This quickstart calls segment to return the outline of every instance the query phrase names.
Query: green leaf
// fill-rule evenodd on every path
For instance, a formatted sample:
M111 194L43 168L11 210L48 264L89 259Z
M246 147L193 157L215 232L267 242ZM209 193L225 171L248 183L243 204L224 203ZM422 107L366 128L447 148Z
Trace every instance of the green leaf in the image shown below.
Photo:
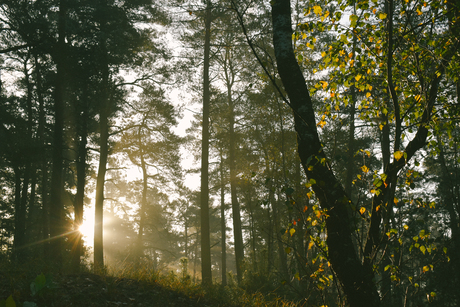
M36 277L34 281L30 284L30 287L32 295L33 296L40 292L46 285L46 278L44 274L42 273Z

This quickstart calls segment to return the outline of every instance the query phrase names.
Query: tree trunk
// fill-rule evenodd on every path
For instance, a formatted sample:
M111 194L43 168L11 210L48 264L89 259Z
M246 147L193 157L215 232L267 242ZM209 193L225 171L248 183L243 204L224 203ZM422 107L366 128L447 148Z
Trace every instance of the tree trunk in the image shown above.
M99 114L100 144L100 153L96 186L95 205L94 245L94 268L96 272L102 272L104 268L103 243L103 212L104 194L105 178L107 169L108 151L109 127L110 102L109 93L109 69L107 45L107 22L104 12L107 8L107 0L100 0L101 18L100 25L101 37L99 44L101 51L102 82L100 107Z
M221 277L222 279L221 284L224 288L227 284L227 277L226 273L227 269L226 262L226 228L225 205L225 194L224 171L224 163L223 159L222 148L220 150L220 172L221 196L220 194L221 202L220 206L221 222L221 258L222 256L221 263Z
M290 105L293 110L297 135L299 156L308 179L315 179L316 183L312 187L321 205L322 209L327 211L328 216L326 220L328 253L329 260L341 283L350 306L379 306L380 298L373 280L373 272L371 266L363 266L356 252L352 239L349 199L341 185L333 173L321 145L316 128L315 115L306 83L294 54L292 46L292 36L290 6L290 0L276 0L272 4L273 38L278 71L290 101Z
M66 49L65 37L66 9L66 0L60 0L59 4L58 31L58 39L57 50L55 54L56 70L56 82L54 100L54 119L55 117L54 129L52 163L51 192L50 190L50 234L51 238L50 245L50 253L52 264L61 269L63 258L62 251L63 253L64 238L62 234L64 231L64 207L62 195L64 190L63 171L64 122L65 94L65 74L64 70Z
M224 66L224 70L226 78L227 94L227 98L229 111L228 115L229 125L229 161L230 183L231 195L232 211L235 249L235 255L237 276L237 280L240 285L242 278L243 270L242 266L244 258L244 246L242 236L242 230L240 210L240 205L238 201L236 186L237 186L236 155L235 125L234 104L232 96L232 88L234 75L231 69L231 61L230 48L226 48L226 52Z
M100 121L99 125L100 129L100 153L96 186L95 205L95 214L94 237L94 268L96 272L103 270L104 265L103 248L103 211L104 193L105 177L107 169L108 151L108 139L109 135L108 130L108 116L107 103L108 105L107 97L104 96L100 112ZM103 87L108 86L105 81Z
M35 54L36 78L36 93L39 104L38 124L37 135L39 142L39 147L42 154L39 159L39 165L41 173L41 188L39 193L41 194L41 201L42 205L39 219L41 219L41 223L37 227L39 234L40 232L39 239L43 242L42 251L43 259L49 259L50 255L47 254L49 250L49 243L48 239L49 235L49 214L48 181L48 164L45 143L45 127L46 121L45 104L43 94L42 81L41 66L39 58L37 54Z
M202 141L201 174L201 215L201 249L202 271L202 284L209 287L212 283L210 235L209 206L209 124L210 90L209 68L210 64L210 48L211 6L211 1L208 0L206 8L205 25L204 65L203 74L203 108Z
M83 222L84 201L86 180L86 169L87 147L87 138L88 130L87 132L88 109L87 103L84 104L81 111L77 106L79 113L77 116L77 134L76 138L78 141L76 168L77 174L77 189L74 206L75 217L74 222L74 229L75 233L74 240L72 264L72 268L75 273L80 272L81 256L83 256L83 249L82 234L79 229ZM84 95L84 99L88 96Z
M142 133L142 129L140 126L138 132L139 151L142 173L143 177L142 184L143 184L142 197L140 206L139 211L139 229L137 241L136 252L136 265L139 265L142 258L144 254L144 249L143 236L145 224L145 213L147 205L148 181L147 167L145 162L144 155L144 149L141 137Z
M23 249L24 248L25 238L26 211L25 202L21 198L21 187L26 183L22 181L22 173L19 167L14 166L15 189L14 198L15 209L14 214L14 236L13 247L14 259L20 263L24 260L25 253Z

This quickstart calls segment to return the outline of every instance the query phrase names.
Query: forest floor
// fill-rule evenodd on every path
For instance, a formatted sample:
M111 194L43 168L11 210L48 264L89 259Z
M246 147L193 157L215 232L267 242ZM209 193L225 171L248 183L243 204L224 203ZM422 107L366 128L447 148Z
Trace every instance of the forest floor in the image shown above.
M84 273L76 275L51 275L47 276L40 274L34 278L24 272L19 271L9 273L0 272L0 307L22 306L27 307L55 306L59 307L76 306L88 307L93 306L200 306L212 306L233 307L242 305L233 303L226 298L217 296L211 297L198 287L190 284L182 289L174 289L157 283L153 280L141 280L97 275L90 273ZM11 304L13 299L15 303Z
M266 301L265 296L259 293L249 294L237 286L223 288L219 285L214 285L209 289L204 290L199 284L195 284L188 279L182 279L172 274L164 276L160 275L121 277L94 274L87 272L78 274L36 273L40 271L26 266L22 268L7 268L0 266L0 307L62 307L75 306L79 307L130 306L137 307L146 306L153 307L157 306L198 307L223 307L252 306L289 307L298 306L291 302L284 302L278 299Z

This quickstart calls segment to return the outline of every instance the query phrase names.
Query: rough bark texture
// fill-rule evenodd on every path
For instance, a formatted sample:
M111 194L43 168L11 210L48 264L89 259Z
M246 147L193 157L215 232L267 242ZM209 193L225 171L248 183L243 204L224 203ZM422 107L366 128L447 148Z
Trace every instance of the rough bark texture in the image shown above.
M373 273L370 267L362 265L352 242L352 233L350 227L349 200L343 188L329 167L329 163L324 153L317 133L314 112L309 94L303 75L295 58L292 46L292 34L290 14L290 0L275 0L272 4L273 38L278 71L290 101L294 113L298 144L298 150L302 165L308 178L316 180L313 189L320 202L322 208L329 215L326 220L327 234L327 240L329 251L329 260L340 281L350 306L378 306L380 302L379 294L373 281Z

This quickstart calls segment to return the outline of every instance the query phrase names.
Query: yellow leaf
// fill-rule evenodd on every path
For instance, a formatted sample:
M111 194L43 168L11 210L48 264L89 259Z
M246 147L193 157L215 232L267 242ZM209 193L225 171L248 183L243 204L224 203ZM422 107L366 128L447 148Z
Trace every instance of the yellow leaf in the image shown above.
M361 214L364 214L366 210L366 208L362 207L361 207L359 211Z
M369 98L371 95L371 93L369 92L366 93L366 98Z
M322 128L326 125L326 121L322 120L316 125L319 126Z
M323 51L321 54L322 57L325 57L326 56L326 52Z
M414 97L417 102L420 102L421 98L421 95L417 95Z
M369 168L365 165L364 164L361 168L364 173L368 173L369 172Z
M423 273L428 272L430 270L429 266L424 266L423 269Z
M394 203L397 204L398 202L398 200L395 196L394 198Z
M322 11L322 8L319 6L314 6L313 9L315 14L317 15L321 15Z
M5 305L5 306L10 307L16 307L15 301L14 300L11 294L6 300Z
M404 153L400 151L396 151L394 154L394 158L398 161L403 157Z
M356 81L359 81L361 79L362 75L359 74L355 76Z
M293 228L291 228L289 232L290 232L291 238L295 232L295 229Z
M309 242L308 246L308 250L309 250L314 246L314 242Z
M387 15L388 14L383 13L379 13L379 17L378 15L379 19L383 20L386 19Z

